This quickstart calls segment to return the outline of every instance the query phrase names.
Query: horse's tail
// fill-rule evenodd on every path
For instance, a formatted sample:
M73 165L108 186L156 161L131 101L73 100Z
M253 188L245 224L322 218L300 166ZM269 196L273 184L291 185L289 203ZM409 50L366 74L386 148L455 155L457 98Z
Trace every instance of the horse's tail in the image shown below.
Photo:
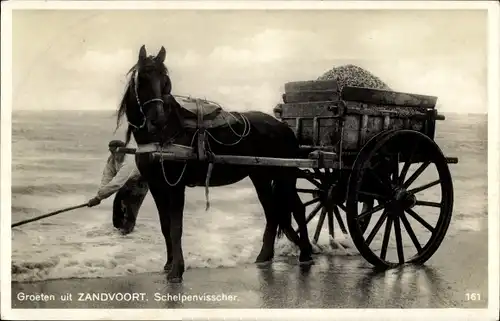
M292 222L291 223L292 216L292 212L287 206L287 209L282 211L283 215L280 218L278 222L278 226L277 237L278 239L282 238L285 232L284 231L285 228L290 227Z
M279 179L275 179L273 183L273 196L274 206L280 207L276 211L280 217L277 217L278 225L277 237L280 238L284 235L286 229L291 228L293 207L291 201L291 193L295 192L296 186L296 179L293 175Z

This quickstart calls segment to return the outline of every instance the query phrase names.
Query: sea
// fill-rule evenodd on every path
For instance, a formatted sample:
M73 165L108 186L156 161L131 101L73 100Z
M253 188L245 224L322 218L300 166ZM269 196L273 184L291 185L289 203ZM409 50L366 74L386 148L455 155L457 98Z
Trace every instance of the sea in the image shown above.
M61 209L81 204L93 197L98 189L103 169L108 155L107 144L110 139L124 139L123 129L114 133L116 122L114 113L109 111L14 111L12 117L12 223ZM94 208L84 207L17 227L12 229L12 281L33 281L67 278L100 278L161 271L166 259L165 243L160 230L159 219L152 197L148 194L139 213L136 227L133 233L123 236L112 227L112 196ZM204 188L187 188L182 245L187 269L234 267L253 263L261 247L265 221L262 209L250 181L246 179L236 184L210 189L211 208L205 212ZM447 238L463 231L483 230L487 215L487 115L470 114L466 115L446 114L446 120L437 122L436 141L446 155L459 157L459 164L450 165L454 187L454 211ZM331 255L360 256L348 236L342 234L336 224L333 244L324 225L317 244L322 250L317 259ZM276 258L288 262L297 255L297 249L284 237L276 242ZM424 191L423 199L432 201L440 192L438 187ZM430 221L438 215L426 208L421 215ZM317 217L308 225L311 240L319 217ZM428 182L434 180L431 172L422 176ZM406 238L405 249L411 250L412 242ZM425 229L416 234L425 238ZM395 249L395 241L391 240L390 249ZM378 235L374 242L381 241Z

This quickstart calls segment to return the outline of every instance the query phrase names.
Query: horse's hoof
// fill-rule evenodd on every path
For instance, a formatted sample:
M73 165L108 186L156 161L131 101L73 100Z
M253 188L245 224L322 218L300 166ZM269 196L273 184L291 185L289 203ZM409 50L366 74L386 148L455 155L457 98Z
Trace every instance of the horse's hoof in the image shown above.
M167 281L170 283L182 283L182 277L167 277Z
M265 250L261 250L261 251L257 257L255 263L267 263L272 261L274 256L274 252L272 251L265 252L267 251Z
M258 255L255 262L258 266L264 266L268 265L272 262L273 258L273 254L270 254L262 253Z
M304 252L306 253L301 253L301 255L299 255L299 265L313 265L314 263L314 261L312 257L311 253Z
M314 244L313 246L312 244L312 254L320 254L322 253L322 249L318 244Z
M122 235L127 235L131 233L132 232L134 228L120 228L119 230Z
M272 261L273 260L261 261L256 260L255 264L259 267L266 267L270 265L271 265Z
M303 260L305 261L299 260L299 265L302 266L310 266L315 264L314 260L312 259L308 260Z

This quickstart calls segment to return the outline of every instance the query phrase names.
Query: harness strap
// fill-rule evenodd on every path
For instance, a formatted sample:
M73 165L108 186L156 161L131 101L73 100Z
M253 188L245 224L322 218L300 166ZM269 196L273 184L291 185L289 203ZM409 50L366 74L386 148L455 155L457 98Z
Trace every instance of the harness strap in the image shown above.
M210 208L209 193L209 189L210 181L214 165L214 156L210 149L207 151L206 147L207 141L207 134L215 140L218 144L229 146L233 146L240 142L245 137L250 133L250 125L248 119L242 115L241 116L245 125L245 129L241 135L235 132L229 123L229 127L232 131L239 139L233 143L227 144L220 142L212 136L206 127L203 119L204 111L204 106L202 100L198 98L195 98L197 118L197 135L198 133L197 150L196 152L198 160L208 162L207 174L205 180L206 211ZM136 151L136 153L142 153L163 152L162 146L158 143L151 143L147 144L138 144ZM162 165L164 179L172 187L179 183L187 166L187 161L177 182L173 184L169 183L165 175L164 169ZM192 148L194 141L194 135L190 145ZM153 99L146 102L144 105L155 100ZM178 145L176 144L172 144L173 140L167 145ZM229 113L228 114L235 118L235 116ZM159 161L163 163L163 158ZM142 106L141 107L141 113L142 111Z
M213 154L210 153L208 156L208 163L209 161L205 183L205 187L206 207L206 211L208 211L210 207L209 194L209 186L212 173L214 165L213 158ZM150 143L146 144L138 144L136 149L136 153L138 154L142 153L163 152L159 143ZM170 144L173 146L186 147L181 145L175 144ZM203 146L203 150L204 160L206 157L205 150ZM177 184L168 184L171 186L175 186ZM197 153L199 154L202 152L200 151ZM181 173L182 178L183 173Z
M215 163L211 162L208 165L207 174L205 182L205 188L206 206L206 211L208 211L210 207L209 194L209 184L214 164Z
M206 141L206 129L203 118L204 112L203 108L203 104L200 99L197 98L196 101L197 122L198 140L198 148L197 153L199 161L203 161L207 160ZM205 182L205 184L206 212L210 208L209 195L209 185L212 172L214 165L213 161L213 157L209 157L208 162L209 162Z
M197 122L198 136L198 159L202 161L206 159L205 150L205 141L206 135L205 131L206 129L203 122L203 112L202 110L203 106L200 101L200 99L196 99Z

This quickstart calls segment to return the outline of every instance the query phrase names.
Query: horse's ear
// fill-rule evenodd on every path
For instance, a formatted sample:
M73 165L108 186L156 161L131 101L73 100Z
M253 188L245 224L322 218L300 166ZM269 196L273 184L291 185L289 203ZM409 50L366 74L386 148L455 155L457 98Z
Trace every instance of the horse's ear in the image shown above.
M162 46L158 54L155 59L158 63L163 63L165 61L166 55L166 49Z
M143 61L145 58L146 60L147 54L146 50L145 45L142 45L139 51L139 61Z

